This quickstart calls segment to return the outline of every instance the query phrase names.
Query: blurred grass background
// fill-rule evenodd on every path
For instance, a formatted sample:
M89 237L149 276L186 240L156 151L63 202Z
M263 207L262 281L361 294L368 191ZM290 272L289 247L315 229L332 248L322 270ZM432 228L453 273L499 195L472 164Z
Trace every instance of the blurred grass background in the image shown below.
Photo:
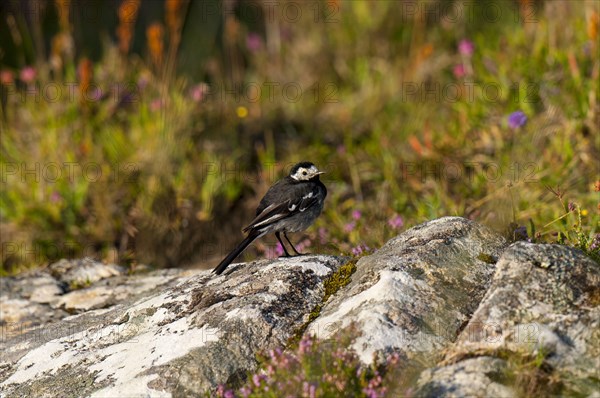
M241 237L241 230L269 185L286 173L294 162L309 159L328 172L323 178L330 191L324 213L313 228L297 238L308 251L361 255L408 227L444 215L462 215L501 230L510 238L577 245L598 260L600 203L599 3L595 1L537 1L527 0L449 1L249 0L115 0L111 1L23 0L0 3L1 189L0 193L1 275L13 274L63 258L88 255L132 266L143 263L158 267L214 265ZM258 243L246 256L278 254L272 240Z

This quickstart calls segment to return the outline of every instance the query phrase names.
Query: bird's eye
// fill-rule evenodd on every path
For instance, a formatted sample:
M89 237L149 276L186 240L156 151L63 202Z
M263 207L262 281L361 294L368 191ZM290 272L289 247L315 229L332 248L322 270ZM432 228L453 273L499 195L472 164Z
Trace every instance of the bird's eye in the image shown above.
M305 171L302 172L303 175L307 175L307 172Z

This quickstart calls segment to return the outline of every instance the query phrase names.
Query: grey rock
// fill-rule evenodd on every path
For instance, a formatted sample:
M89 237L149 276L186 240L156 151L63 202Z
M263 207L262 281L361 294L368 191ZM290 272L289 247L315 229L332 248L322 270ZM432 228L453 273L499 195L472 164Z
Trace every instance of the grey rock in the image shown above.
M59 381L64 387L59 390L62 396L114 397L119 396L196 396L222 383L239 381L257 366L256 357L257 353L286 344L308 320L308 315L322 300L324 293L323 280L345 262L345 258L324 256L304 256L288 259L269 260L231 266L229 274L215 277L206 270L187 278L180 275L169 286L149 291L135 301L116 302L106 308L87 311L46 326L40 336L34 333L18 334L1 341L0 386L4 397L31 396L56 396ZM99 287L95 284L81 292Z
M532 371L539 373L537 379L546 384L539 387L550 389L545 391L572 396L587 396L600 390L600 266L579 251L565 246L535 244L520 242L509 247L500 258L492 283L482 302L459 337L455 345L450 348L440 366L422 373L418 396L434 397L471 395L473 388L469 380L477 380L480 386L488 385L499 391L497 374L503 376L507 388L514 387L507 381L507 368L511 366L518 372ZM484 360L490 365L479 370L469 364L476 360ZM519 363L524 358L538 358L541 364L535 365ZM489 391L481 387L480 392Z
M434 363L439 351L454 341L462 325L466 323L477 307L489 284L495 268L494 262L500 255L506 243L502 237L480 224L458 217L445 217L415 227L388 241L382 248L371 255L361 258L351 282L325 305L320 316L306 331L320 338L327 338L351 329L357 337L353 346L363 362L370 363L376 355L398 350L415 363Z
M105 264L89 258L70 260L63 259L49 266L49 270L57 279L66 283L72 286L85 286L100 280L115 276L122 275L126 272L125 268L115 264Z

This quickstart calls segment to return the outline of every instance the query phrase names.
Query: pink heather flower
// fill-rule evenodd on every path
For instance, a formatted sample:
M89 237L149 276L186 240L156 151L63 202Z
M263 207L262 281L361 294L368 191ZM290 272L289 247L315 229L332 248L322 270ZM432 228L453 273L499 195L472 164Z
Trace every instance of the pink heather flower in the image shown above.
M302 354L309 352L313 344L313 342L311 338L307 336L306 336L301 339L301 340L299 344L299 353Z
M356 222L354 221L353 221L346 224L345 223L344 230L347 234L348 233L354 230L356 226Z
M37 74L36 70L32 67L30 66L26 66L20 71L20 75L19 76L22 81L27 84L32 83L35 79L37 75Z
M14 81L14 75L12 71L4 69L0 71L0 83L5 85L9 85L13 83Z
M205 95L208 91L208 85L205 83L201 83L191 87L189 93L191 99L195 102L200 102L204 99Z
M474 47L475 49L473 42L467 39L464 39L460 41L458 46L458 50L460 54L468 57L472 56L474 52Z
M326 244L328 241L328 234L329 236L327 229L323 227L321 227L318 229L318 233L319 239L320 244Z
M362 214L360 210L353 210L352 213L352 218L355 220L359 220L361 218Z
M261 379L258 374L254 374L252 377L252 380L255 386L258 387L259 387L261 383Z
M512 129L516 129L521 127L525 125L526 124L528 119L524 112L523 112L519 110L512 113L508 116L508 126Z
M53 191L50 197L50 201L53 203L55 203L61 200L62 197L61 196L57 191Z
M466 75L466 71L464 65L462 64L458 64L453 67L453 72L454 76L458 79L462 78Z
M358 256L370 250L370 249L368 246L361 244L352 249L352 251L351 251L354 256Z
M398 229L403 227L404 224L403 221L402 217L400 215L396 215L388 221L388 225L394 229Z
M234 394L233 390L229 390L225 391L225 392L223 396L225 398L235 398L235 394Z
M164 102L162 99L158 98L153 100L152 101L150 104L150 110L153 112L155 112L159 110L164 106Z
M246 43L247 47L250 51L255 52L261 49L263 45L263 43L262 39L259 34L255 33L249 33L246 39Z

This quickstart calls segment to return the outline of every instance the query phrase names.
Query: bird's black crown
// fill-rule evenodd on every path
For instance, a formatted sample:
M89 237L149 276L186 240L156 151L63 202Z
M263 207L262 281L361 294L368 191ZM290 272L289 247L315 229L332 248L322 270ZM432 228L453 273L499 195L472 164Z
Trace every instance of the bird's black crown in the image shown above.
M290 171L290 175L293 175L297 173L300 168L304 168L309 169L314 166L315 166L312 162L306 161L305 161L295 164Z

